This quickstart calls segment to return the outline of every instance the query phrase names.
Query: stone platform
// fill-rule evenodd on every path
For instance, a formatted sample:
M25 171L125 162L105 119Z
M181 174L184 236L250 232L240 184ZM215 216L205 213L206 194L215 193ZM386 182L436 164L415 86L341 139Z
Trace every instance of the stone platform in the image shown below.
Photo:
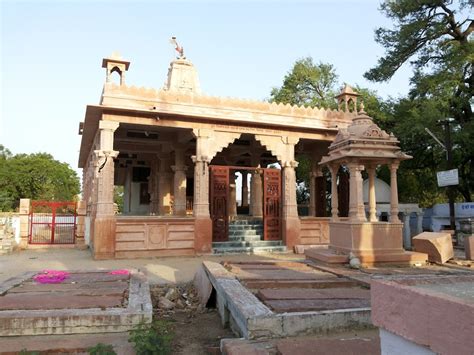
M109 271L69 271L69 277L61 283L53 284L44 284L38 283L32 279L36 272L31 272L5 281L0 287L0 336L91 333L128 331L141 322L151 322L152 314L152 308L148 283L143 273L134 271L127 275L110 274Z
M302 263L294 262L240 262L219 264L205 261L203 265L209 279L216 292L216 303L224 325L229 324L235 332L247 339L271 338L314 333L324 333L334 330L372 328L370 317L370 291L359 282L318 270Z
M405 251L401 251L397 252L357 254L358 257L362 265L369 266L379 264L410 265L425 264L428 259L428 255L424 253ZM305 255L309 260L322 262L330 264L345 264L349 263L349 257L347 253L341 253L329 248L327 249L315 248L305 249Z

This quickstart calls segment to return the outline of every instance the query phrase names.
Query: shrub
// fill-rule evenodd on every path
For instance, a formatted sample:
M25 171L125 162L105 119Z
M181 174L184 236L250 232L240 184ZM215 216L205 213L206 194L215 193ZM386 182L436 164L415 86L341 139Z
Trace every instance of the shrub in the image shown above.
M140 324L133 329L130 333L129 342L134 343L133 347L138 355L164 355L171 354L171 342L172 336L167 322L161 321L155 321L150 324Z
M88 351L90 355L116 355L116 353L114 350L112 345L105 344L101 343L100 343L90 348L89 347Z

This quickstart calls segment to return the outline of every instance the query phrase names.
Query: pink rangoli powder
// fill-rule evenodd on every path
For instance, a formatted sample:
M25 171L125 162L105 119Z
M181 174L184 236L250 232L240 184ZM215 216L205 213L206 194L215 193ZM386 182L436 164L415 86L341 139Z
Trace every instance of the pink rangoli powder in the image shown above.
M114 270L109 272L108 274L113 275L128 275L131 273L128 270L124 269L117 269L119 270Z
M66 279L69 277L69 273L64 271L52 270L44 270L43 272L34 276L33 279L34 280L39 283L44 284L52 284L61 283Z

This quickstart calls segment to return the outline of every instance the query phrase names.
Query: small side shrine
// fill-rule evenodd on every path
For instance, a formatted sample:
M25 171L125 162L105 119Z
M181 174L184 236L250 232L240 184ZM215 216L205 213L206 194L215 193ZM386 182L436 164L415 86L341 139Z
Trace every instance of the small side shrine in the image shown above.
M348 263L350 253L359 258L362 264L370 264L387 262L394 263L412 263L426 262L427 254L404 251L403 246L402 230L403 226L398 216L399 212L397 182L397 170L401 161L412 158L401 151L397 138L392 134L388 134L377 126L364 110L363 103L361 109L348 127L339 129L338 133L334 141L329 147L329 154L321 159L320 165L328 167L331 173L332 184L331 203L330 240L328 249L308 249L306 253L307 257L329 263ZM391 175L390 217L388 222L378 221L376 213L375 179L376 168L381 165L388 165ZM338 206L337 174L342 165L349 171L349 217L340 217ZM367 218L364 206L362 170L367 172L369 183L369 212Z

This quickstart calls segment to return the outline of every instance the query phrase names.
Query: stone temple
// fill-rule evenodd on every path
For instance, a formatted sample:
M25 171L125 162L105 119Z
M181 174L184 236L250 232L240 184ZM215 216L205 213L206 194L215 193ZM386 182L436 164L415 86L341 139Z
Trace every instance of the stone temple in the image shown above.
M106 70L106 78L99 105L87 105L84 121L80 123L79 133L82 137L78 166L83 169L83 204L86 208L85 237L96 259L205 254L230 246L246 250L303 250L311 246L330 246L323 258L354 252L371 260L372 250L377 249L385 255L381 260L389 262L403 254L403 261L414 261L404 253L401 242L402 224L398 218L398 198L396 186L396 175L399 162L409 157L400 152L397 139L379 129L360 107L359 95L346 85L337 98L339 109L332 110L211 96L202 94L195 66L180 52L179 57L171 62L164 87L159 90L126 85L125 75L131 64L116 54L103 59L102 65ZM392 172L391 215L389 222L375 221L375 188L370 188L370 208L368 221L363 207L361 170L367 169L371 183L375 176L375 166L388 163ZM298 216L295 169L301 156L307 156L311 162L309 209L305 216ZM118 215L114 203L114 186L123 186L123 209ZM332 177L332 191L327 191L322 169L329 169ZM331 215L326 215L326 195L331 196Z

